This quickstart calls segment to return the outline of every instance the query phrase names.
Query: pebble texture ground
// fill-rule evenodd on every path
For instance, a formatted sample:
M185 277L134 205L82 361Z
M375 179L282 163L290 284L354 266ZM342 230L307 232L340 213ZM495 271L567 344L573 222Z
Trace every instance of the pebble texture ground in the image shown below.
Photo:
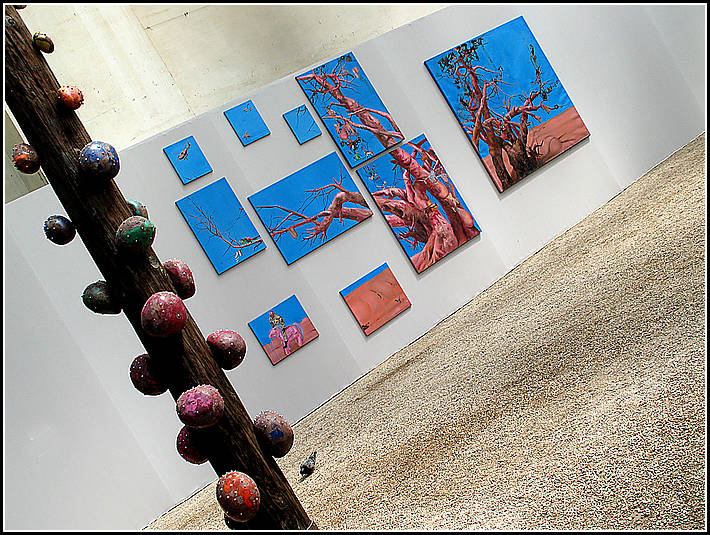
M294 448L278 462L308 512L321 529L705 529L705 138L703 134L432 329L297 424ZM150 529L225 529L213 483L151 524ZM317 450L316 471L302 482L297 470L302 458Z

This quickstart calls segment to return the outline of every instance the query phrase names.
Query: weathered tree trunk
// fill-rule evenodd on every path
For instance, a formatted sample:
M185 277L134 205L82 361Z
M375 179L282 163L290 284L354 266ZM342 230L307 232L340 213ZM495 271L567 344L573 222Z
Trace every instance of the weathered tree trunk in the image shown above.
M217 388L224 398L225 412L219 423L203 431L209 461L219 476L234 469L246 473L256 481L261 493L261 504L257 517L242 526L247 529L306 529L314 526L273 458L264 454L258 444L251 419L223 371L214 360L204 337L191 316L181 334L167 339L152 338L141 329L140 312L147 298L159 291L175 291L170 278L152 249L143 257L129 259L118 254L114 239L117 226L132 214L123 196L113 180L103 185L93 185L79 179L78 153L91 139L75 112L59 107L56 93L59 84L41 53L32 47L32 36L14 7L5 6L6 101L28 141L37 151L47 178L104 278L120 296L123 310L175 399L186 390L199 384L209 384ZM130 365L132 356L126 354L126 367ZM88 61L98 61L89 55L85 56Z

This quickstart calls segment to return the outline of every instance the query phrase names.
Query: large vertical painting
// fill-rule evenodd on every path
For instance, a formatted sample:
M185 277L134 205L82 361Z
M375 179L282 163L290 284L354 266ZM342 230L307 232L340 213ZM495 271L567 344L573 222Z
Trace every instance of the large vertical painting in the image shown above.
M319 336L315 327L295 295L280 303L250 322L249 326L273 365L279 362Z
M427 60L425 64L482 161L498 190L502 192L551 160L589 136L589 132L527 24L522 16Z
M427 138L424 133L357 170L358 174L369 191L416 270L420 273L450 253L480 234L480 228L474 218Z
M226 179L223 178L175 202L177 206L218 274L222 273L266 248L263 241Z
M373 158L398 142L403 141L404 137L353 54L348 53L295 77L298 83L311 103L346 160L352 168Z
M364 334L368 336L406 310L412 305L386 262L339 292L357 321Z
M370 217L372 213L362 195L336 153L332 153L250 196L249 200L286 262L290 264Z
M188 137L163 148L164 152L177 174L183 184L186 184L211 172L212 168L203 153L193 135Z

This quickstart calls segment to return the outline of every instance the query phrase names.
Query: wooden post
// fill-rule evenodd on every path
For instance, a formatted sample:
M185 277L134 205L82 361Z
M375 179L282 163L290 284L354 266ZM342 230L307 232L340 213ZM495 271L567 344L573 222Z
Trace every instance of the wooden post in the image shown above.
M242 526L247 529L316 529L274 459L262 452L254 432L252 421L225 374L215 361L203 335L191 315L180 335L165 339L149 337L141 328L140 313L145 301L158 291L175 291L168 274L151 248L144 257L130 258L120 255L115 244L115 232L122 221L133 215L114 180L99 186L89 184L79 179L78 153L91 139L75 112L61 107L57 98L58 82L40 51L32 46L32 36L14 7L7 5L5 23L6 101L28 141L38 151L44 173L104 278L121 297L122 308L175 400L188 388L207 383L217 388L224 399L225 411L219 423L200 432L205 438L207 456L218 476L232 470L244 472L254 479L260 489L261 503L257 516ZM102 60L88 50L79 60L89 62ZM127 370L134 356L126 355ZM157 228L156 239L160 239L161 228Z

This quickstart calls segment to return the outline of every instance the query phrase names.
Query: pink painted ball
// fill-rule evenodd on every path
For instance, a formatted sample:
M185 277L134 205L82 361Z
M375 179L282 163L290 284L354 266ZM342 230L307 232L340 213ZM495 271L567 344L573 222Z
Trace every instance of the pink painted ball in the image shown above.
M193 296L196 290L193 274L187 264L181 260L177 259L170 259L163 263L163 266L166 270L174 286L177 291L177 295L182 299L186 299Z
M178 453L187 461L193 464L203 464L209 459L201 450L201 436L199 435L199 431L187 426L184 426L179 433L177 437L176 445Z
M234 331L226 330L219 330L210 334L207 338L207 342L218 365L224 369L229 370L234 368L242 362L246 353L246 344L242 337Z
M176 409L179 419L186 425L191 427L200 428L210 427L219 421L224 411L224 401L221 395L217 389L210 385L199 385L188 390L182 393L178 399L176 405Z
M290 450L294 442L294 434L290 425L287 420L277 413L273 411L264 411L256 417L253 423L256 436L263 449L270 455L277 458L285 456Z
M73 110L78 109L83 103L84 99L82 91L74 86L61 86L57 91L60 102L66 107Z
M217 484L216 491L217 500L227 516L234 521L239 522L247 522L253 518L257 514L260 504L260 492L254 480L246 474L236 471L231 471L221 476Z
M144 395L156 396L165 392L169 389L163 382L158 379L152 367L151 360L148 354L141 354L134 359L130 368L130 378L135 388Z
M144 331L151 336L160 338L164 338L176 335L180 333L186 324L188 315L186 308L182 300L172 292L162 291L154 294L146 301L141 312L141 325Z
M12 160L16 169L25 174L32 174L37 172L40 168L40 163L39 156L35 149L30 145L26 143L21 143L13 146L12 151Z

